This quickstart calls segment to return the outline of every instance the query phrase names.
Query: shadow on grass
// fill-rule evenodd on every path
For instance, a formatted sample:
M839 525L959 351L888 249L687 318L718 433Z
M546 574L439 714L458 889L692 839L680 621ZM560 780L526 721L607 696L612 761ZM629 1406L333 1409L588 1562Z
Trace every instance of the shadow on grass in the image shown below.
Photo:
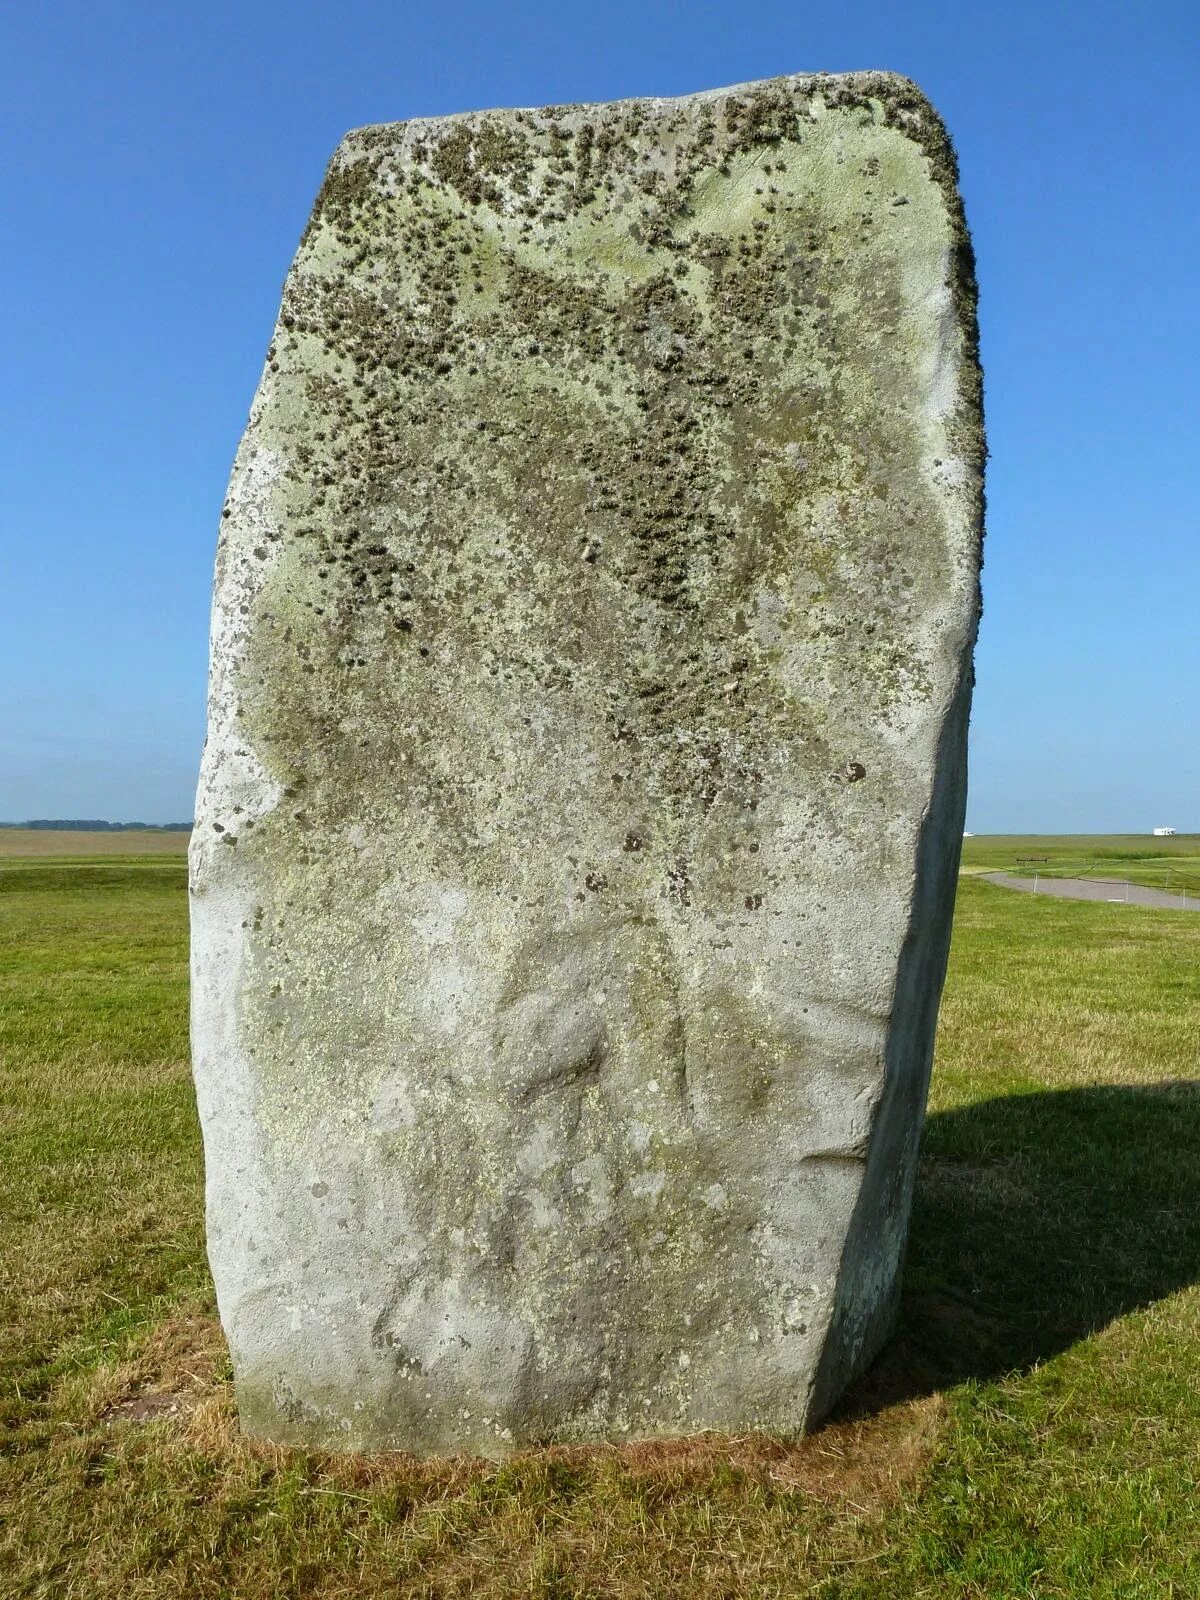
M869 1373L852 1387L833 1415L846 1420L971 1379L990 1380L1045 1360L1111 1322L1200 1279L1200 1209L1194 1201L1200 1166L1200 1081L1178 1081L1136 1088L1098 1087L1000 1098L928 1117L896 1335Z

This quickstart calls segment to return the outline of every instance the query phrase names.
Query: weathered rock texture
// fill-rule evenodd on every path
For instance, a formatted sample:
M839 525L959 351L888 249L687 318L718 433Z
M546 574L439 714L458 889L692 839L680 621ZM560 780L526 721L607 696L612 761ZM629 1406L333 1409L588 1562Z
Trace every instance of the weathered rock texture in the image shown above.
M934 112L905 79L867 74L787 78L674 100L483 113L355 131L336 151L295 262L224 510L216 584L209 730L192 855L195 1067L207 1154L210 1253L245 1426L257 1436L351 1447L499 1453L531 1441L809 1426L886 1336L905 1235L962 826L965 731L977 606L982 456L972 266L947 138Z

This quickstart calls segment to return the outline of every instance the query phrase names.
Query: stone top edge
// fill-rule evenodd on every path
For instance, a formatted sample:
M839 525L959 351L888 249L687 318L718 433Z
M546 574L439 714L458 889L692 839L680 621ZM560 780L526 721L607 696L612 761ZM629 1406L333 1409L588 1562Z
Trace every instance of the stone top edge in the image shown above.
M935 107L918 85L905 75L882 68L838 73L821 72L785 74L671 96L636 96L608 101L553 102L535 106L498 106L430 116L418 116L389 122L364 124L348 130L334 150L335 161L359 154L364 143L388 134L399 138L410 132L437 131L488 119L529 118L561 120L618 118L636 110L657 117L734 97L749 97L779 90L809 97L825 88L852 101L877 99L926 126L923 131L942 140L949 136Z

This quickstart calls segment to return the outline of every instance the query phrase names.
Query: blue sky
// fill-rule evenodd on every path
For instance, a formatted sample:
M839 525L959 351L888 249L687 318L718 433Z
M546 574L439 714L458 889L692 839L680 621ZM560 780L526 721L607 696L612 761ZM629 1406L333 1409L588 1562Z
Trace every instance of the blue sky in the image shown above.
M330 152L349 126L491 106L681 93L790 71L889 68L914 77L943 112L957 143L979 265L991 461L984 622L978 655L968 824L974 831L1200 829L1200 582L1197 316L1200 10L1192 3L824 4L475 4L226 4L180 7L95 0L10 8L0 34L0 205L8 240L0 256L5 378L0 394L0 817L187 818L202 738L210 577L219 505L276 312L279 290Z

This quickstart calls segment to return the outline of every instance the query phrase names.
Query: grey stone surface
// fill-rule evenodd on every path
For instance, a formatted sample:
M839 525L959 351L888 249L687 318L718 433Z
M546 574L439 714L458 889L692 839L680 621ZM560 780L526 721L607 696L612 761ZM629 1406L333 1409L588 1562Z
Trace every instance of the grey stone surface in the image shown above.
M904 1243L962 829L970 661L978 609L982 451L972 268L949 145L935 113L906 79L860 74L785 78L685 98L483 113L357 130L337 149L297 255L224 508L215 590L209 720L192 853L194 1060L207 1160L209 1249L245 1427L256 1436L334 1446L500 1454L531 1442L811 1426L887 1335Z

